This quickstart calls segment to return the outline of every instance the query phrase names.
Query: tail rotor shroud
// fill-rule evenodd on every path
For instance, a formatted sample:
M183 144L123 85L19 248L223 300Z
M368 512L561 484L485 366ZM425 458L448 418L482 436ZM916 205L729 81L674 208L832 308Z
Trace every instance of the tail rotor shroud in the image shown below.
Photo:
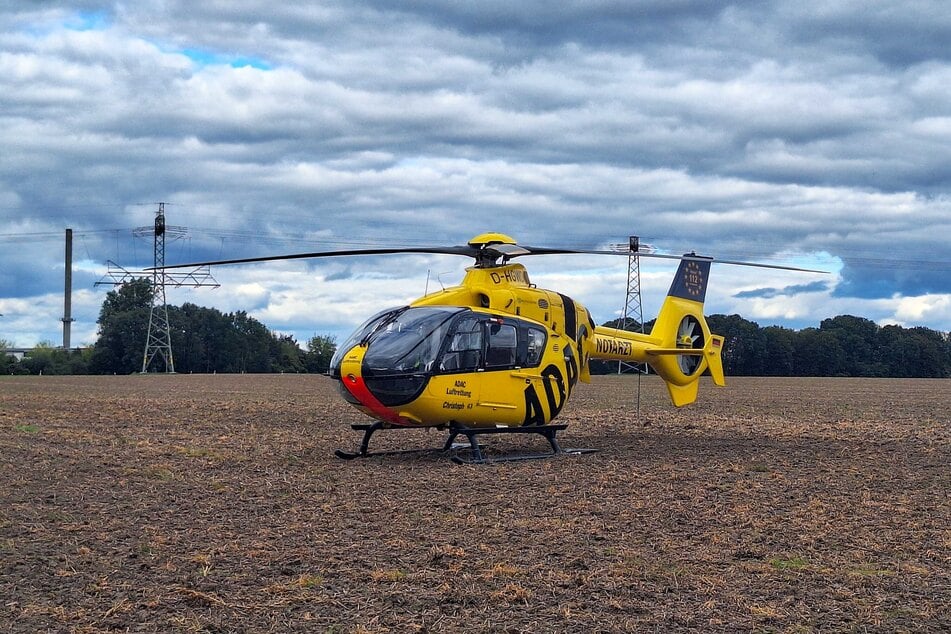
M703 349L705 344L703 329L697 318L692 315L685 315L681 321L678 327L676 347L680 348L689 349ZM697 355L686 355L678 355L678 364L682 372L687 376L691 376L701 364L701 357Z

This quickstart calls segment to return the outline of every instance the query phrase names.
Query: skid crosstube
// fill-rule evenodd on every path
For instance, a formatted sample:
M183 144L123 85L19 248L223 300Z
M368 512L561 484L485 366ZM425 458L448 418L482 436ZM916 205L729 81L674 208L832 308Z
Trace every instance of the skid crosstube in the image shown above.
M578 455L598 451L594 449L562 449L556 438L557 432L567 428L566 424L507 427L474 428L453 424L448 425L449 436L440 452L451 453L451 459L458 464L480 464L549 458L560 455ZM535 434L543 436L549 443L551 449L550 453L517 454L486 458L476 437L489 434ZM380 452L369 452L369 443L373 434L384 429L407 429L378 421L371 424L354 424L350 426L355 430L364 432L360 447L357 452L347 452L337 449L335 455L339 458L349 460L357 458L386 455L400 455L428 453L441 450L433 449L403 450ZM465 436L468 442L469 457L465 458L452 450L461 448L454 442L459 435ZM446 426L437 426L436 429L446 429Z

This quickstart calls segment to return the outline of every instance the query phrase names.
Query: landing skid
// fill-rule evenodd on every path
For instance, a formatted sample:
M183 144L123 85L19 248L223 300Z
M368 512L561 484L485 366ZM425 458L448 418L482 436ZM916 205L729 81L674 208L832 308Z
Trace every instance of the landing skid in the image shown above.
M438 452L450 454L450 459L458 464L481 464L542 459L563 455L579 455L594 452L598 449L561 448L556 438L556 433L566 428L567 424L484 428L472 428L453 424L449 425L449 436L441 450L432 448L425 449L376 452L369 452L369 442L374 433L383 429L394 429L403 428L378 421L372 424L355 424L351 426L354 430L364 432L360 447L356 452L335 451L336 457L347 460L374 456L395 455L415 455ZM516 454L486 458L476 436L488 434L537 434L543 436L549 443L552 452L546 453ZM455 442L459 435L466 436L467 443ZM468 457L459 456L459 451L468 453ZM436 429L446 429L442 425Z
M370 439L375 432L384 429L392 429L397 427L378 421L372 424L354 424L350 426L356 431L363 431L364 435L359 449L355 452L348 452L338 449L334 452L336 457L346 460L352 460L358 458L389 455L409 455L436 452L441 451L438 449L417 449L374 452L369 451L369 443Z

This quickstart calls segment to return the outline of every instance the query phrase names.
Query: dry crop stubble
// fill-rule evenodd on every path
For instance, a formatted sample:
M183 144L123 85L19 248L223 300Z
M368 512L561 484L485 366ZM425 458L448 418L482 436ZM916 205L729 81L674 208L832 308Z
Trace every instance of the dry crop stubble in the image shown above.
M597 377L592 385L578 385L563 413L565 446L598 447L598 454L501 465L459 466L438 455L394 456L342 463L331 454L360 440L347 426L361 417L338 399L333 382L322 376L195 376L0 378L0 622L10 631L451 631L463 628L502 631L625 631L680 629L790 631L860 629L884 631L951 629L951 506L949 500L951 381L926 380L796 379L733 379L723 391L703 386L699 404L673 411L655 377L642 377L641 412L633 411L637 377ZM439 432L379 433L379 448L442 445ZM538 448L535 438L487 440L492 450Z

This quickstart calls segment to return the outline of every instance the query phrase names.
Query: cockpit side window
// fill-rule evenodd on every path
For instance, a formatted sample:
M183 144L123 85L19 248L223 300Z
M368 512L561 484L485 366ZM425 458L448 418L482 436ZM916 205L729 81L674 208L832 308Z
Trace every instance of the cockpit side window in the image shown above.
M481 366L483 345L483 324L481 319L475 316L467 316L457 322L450 337L448 346L439 363L439 370L447 373L476 370Z

